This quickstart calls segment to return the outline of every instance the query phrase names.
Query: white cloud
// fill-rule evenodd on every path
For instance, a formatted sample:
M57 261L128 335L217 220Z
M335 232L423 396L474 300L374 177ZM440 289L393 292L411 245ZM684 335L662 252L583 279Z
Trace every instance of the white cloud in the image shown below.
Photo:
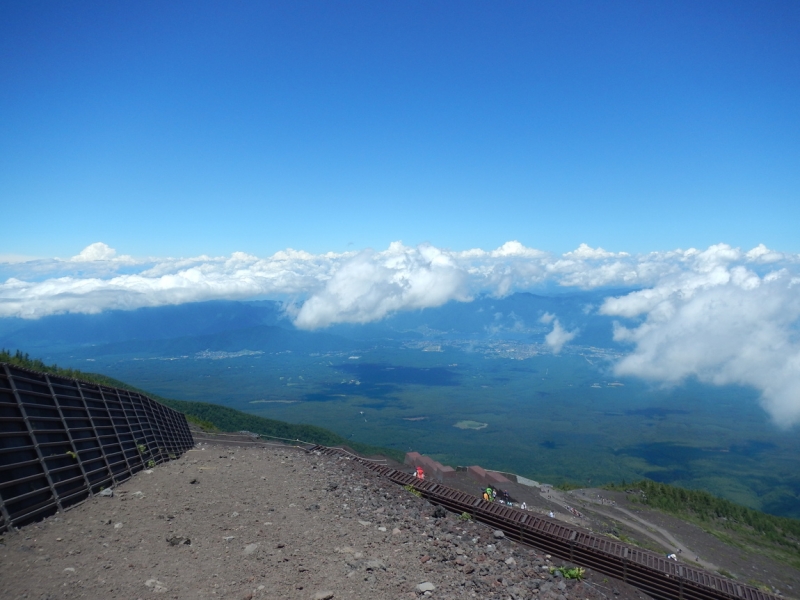
M116 250L110 247L106 244L102 242L97 242L91 244L85 248L78 254L69 259L72 263L84 263L106 261L113 261L119 263L135 263L132 257L125 255L121 256L117 256Z
M296 315L295 323L298 327L309 329L324 327L337 322L363 323L378 320L393 312L439 306L451 300L469 301L466 273L456 265L452 258L440 250L428 245L412 248L405 247L400 243L393 243L386 252L376 253L370 251L361 253L343 263L326 283L324 288L307 299Z
M633 344L633 350L616 365L617 375L632 375L670 384L677 384L690 377L717 385L735 384L752 387L761 393L761 401L776 423L788 426L800 421L800 342L797 338L797 327L800 316L800 296L796 281L785 268L760 275L737 262L749 259L748 255L721 245L693 254L686 270L662 280L651 288L606 300L600 310L603 314L642 319L640 324L628 327L616 324L615 339Z
M576 337L580 330L566 331L553 313L545 313L539 320L544 324L548 324L553 323L553 329L545 337L545 342L555 354L560 353L564 345Z

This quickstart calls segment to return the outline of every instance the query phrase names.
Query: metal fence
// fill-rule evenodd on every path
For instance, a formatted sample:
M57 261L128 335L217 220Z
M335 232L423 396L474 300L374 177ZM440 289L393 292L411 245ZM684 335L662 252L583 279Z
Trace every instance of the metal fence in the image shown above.
M662 555L629 546L621 542L568 526L561 522L494 502L489 502L470 494L427 479L421 480L410 474L353 455L343 449L314 446L309 450L331 456L341 456L354 460L397 484L415 488L424 498L457 514L465 515L503 531L506 537L582 566L588 567L631 584L657 600L781 600L777 596L710 572L668 559Z
M88 497L128 479L136 472L177 457L193 446L194 442L184 415L139 393L32 371L0 362L0 532L47 516L84 500Z

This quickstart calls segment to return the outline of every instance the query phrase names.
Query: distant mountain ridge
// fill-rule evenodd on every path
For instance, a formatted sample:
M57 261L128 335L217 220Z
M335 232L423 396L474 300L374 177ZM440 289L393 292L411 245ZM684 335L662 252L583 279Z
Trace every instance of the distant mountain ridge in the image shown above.
M262 350L271 351L307 349L318 343L320 351L358 347L368 340L394 341L428 339L510 339L540 344L553 326L540 320L547 313L556 316L565 329L579 331L573 344L603 347L615 346L611 319L597 314L597 307L612 291L601 292L584 292L554 296L519 293L503 298L480 297L470 302L450 302L440 307L397 313L379 322L363 324L337 324L323 330L310 332L297 330L278 302L266 301L247 302L217 301L104 312L97 314L67 314L47 316L37 320L13 318L0 319L0 347L23 347L30 351L60 353L91 346L113 353L123 352L170 353L193 353L208 349L218 351Z

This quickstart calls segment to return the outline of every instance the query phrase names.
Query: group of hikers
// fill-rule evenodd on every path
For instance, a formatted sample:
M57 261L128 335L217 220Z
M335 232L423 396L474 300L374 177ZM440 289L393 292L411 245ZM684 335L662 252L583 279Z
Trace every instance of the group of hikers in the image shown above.
M512 506L514 501L506 490L500 490L499 494L497 489L492 486L487 486L483 493L483 499L490 502L496 501L509 506Z

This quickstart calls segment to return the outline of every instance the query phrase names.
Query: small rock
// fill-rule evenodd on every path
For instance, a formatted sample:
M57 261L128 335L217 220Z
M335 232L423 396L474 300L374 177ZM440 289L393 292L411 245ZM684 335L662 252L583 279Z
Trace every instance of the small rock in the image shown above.
M357 522L363 526L368 526L372 524L371 522L367 521L360 520Z
M436 589L434 585L430 582L424 582L416 585L416 590L421 593L434 591Z
M146 496L141 491L137 491L133 493L132 496L133 497L137 499L142 499Z
M493 537L496 539L504 539L505 535L503 531L499 530L495 530L493 533Z
M223 537L223 539L225 542L229 542L234 539L235 539L235 536L225 536L227 537Z
M195 478L194 478L188 483L193 484L198 484L199 482L199 480Z
M149 579L144 583L148 588L152 588L156 592L165 592L169 589L161 582L155 579Z
M253 543L246 546L245 547L243 553L246 557L247 556L254 554L257 550L259 545L258 543Z
M382 532L386 532L387 530L387 528L382 526L380 527L378 527L378 531Z
M464 568L464 573L466 574L470 574L474 572L475 571L475 567L473 565L469 564L467 564Z
M395 535L402 533L400 532L402 531L398 528L394 528L392 531L392 534Z
M239 513L237 512L233 512L231 515L231 517L238 517L239 515Z
M70 567L64 569L64 572L71 573L75 573L77 569Z
M437 506L434 511L432 516L435 518L444 518L448 515L446 509L441 506Z
M312 504L305 509L308 511L316 511L320 510L320 505L318 504Z
M366 570L372 571L379 570L385 570L386 568L385 564L380 560L378 559L368 560L365 566Z
M113 488L107 488L102 490L96 495L103 497L113 497Z
M487 552L494 552L496 548L495 549L495 545L491 544L488 544L486 547Z
M119 522L114 524L114 529L120 529L123 527L123 523Z
M516 562L514 558L512 557L510 557L505 560L505 564L509 566L515 566L516 564Z
M334 598L334 593L330 591L320 591L322 592L318 592L313 596L313 600L330 600Z
M143 473L148 474L152 474L154 472L153 469L147 469L143 471L145 472Z
M186 545L191 545L190 539L185 537L179 536L175 536L170 538L166 538L166 541L170 543L171 546Z
M425 555L420 559L422 564L426 563L431 560L431 557L429 555Z
M55 538L57 539L55 540L59 542L63 540L62 539L61 537L57 537L59 538Z

